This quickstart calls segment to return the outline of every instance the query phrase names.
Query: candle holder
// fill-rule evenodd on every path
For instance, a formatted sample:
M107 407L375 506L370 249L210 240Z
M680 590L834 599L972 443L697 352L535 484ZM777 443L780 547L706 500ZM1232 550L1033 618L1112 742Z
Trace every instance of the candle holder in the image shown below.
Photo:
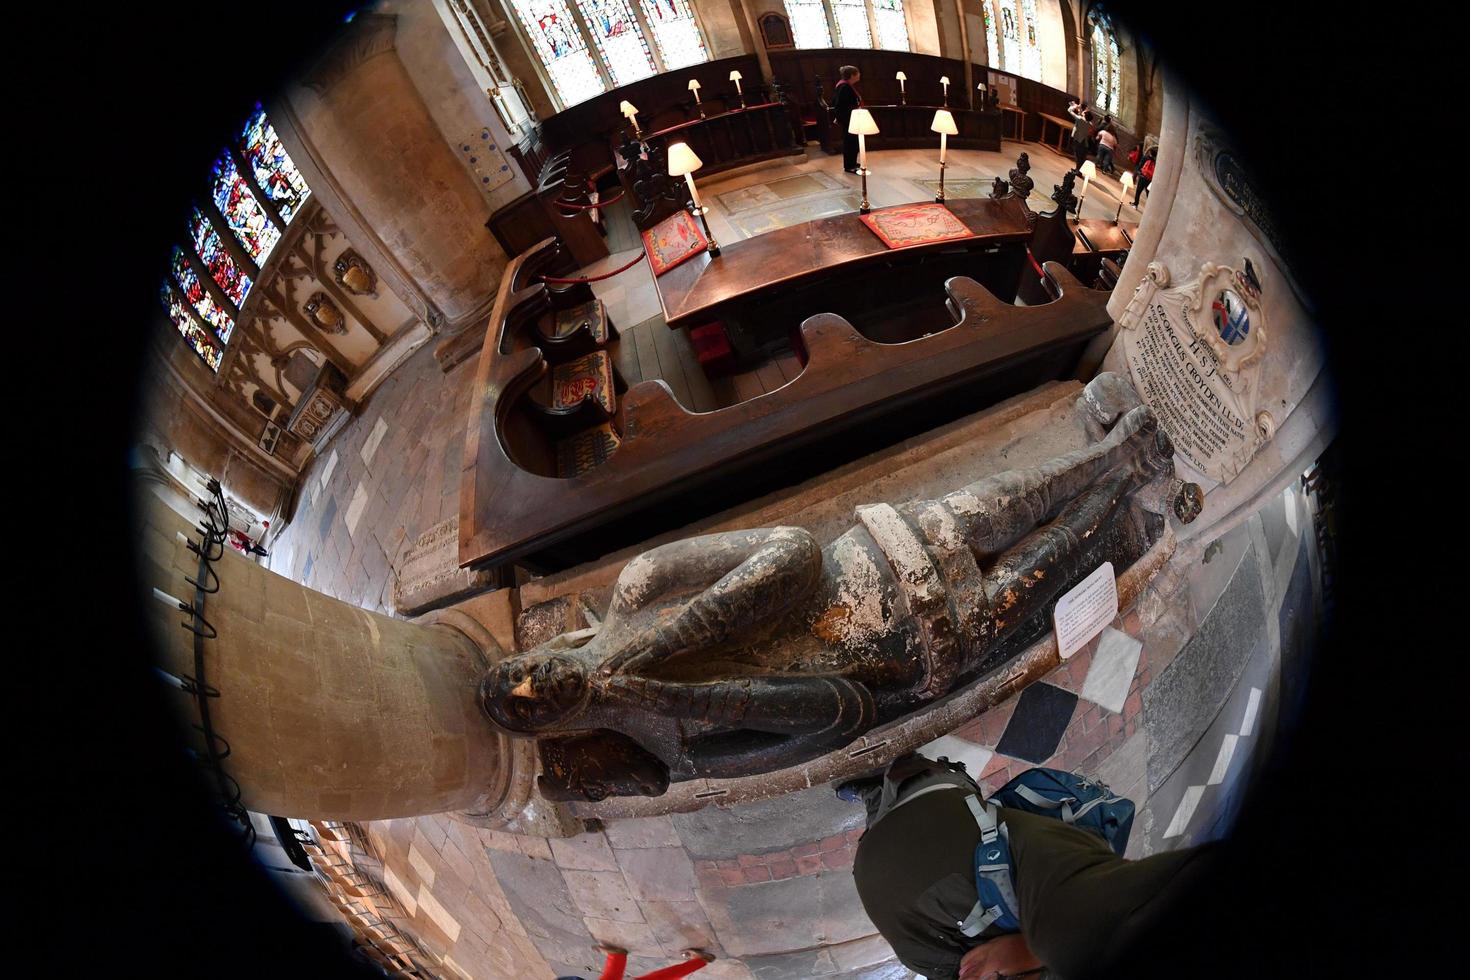
M706 237L707 241L707 251L712 257L720 255L720 248L713 235L708 222L707 215L710 206L702 205L695 209L700 216Z
M939 159L940 177L938 193L935 199L936 203L944 203L944 173L947 168L947 138L951 135L958 135L958 129L952 113L946 109L938 109L935 113L931 126L931 131L938 133L940 137L940 155Z
M701 203L692 173L702 167L702 162L686 142L676 142L668 147L668 171L670 176L684 176L689 189L694 212L699 213L707 241L707 250L711 256L719 256L720 250L710 228L707 217L708 207Z
M862 190L862 199L860 207L860 214L866 214L871 211L867 188L867 177L870 172L866 165L866 150L865 139L867 135L876 135L880 131L867 108L855 108L851 113L848 132L859 137L859 165L858 172L861 178Z

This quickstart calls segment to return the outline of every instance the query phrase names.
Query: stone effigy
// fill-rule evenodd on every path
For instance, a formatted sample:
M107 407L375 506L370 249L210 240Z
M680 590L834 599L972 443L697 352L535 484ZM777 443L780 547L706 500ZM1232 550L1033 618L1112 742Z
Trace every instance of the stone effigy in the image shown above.
M666 544L635 557L621 571L605 618L588 628L562 634L490 669L480 686L481 705L497 727L540 740L542 795L563 800L663 794L671 781L750 775L793 765L841 747L875 726L912 713L990 671L1046 632L1055 600L1106 561L1126 569L1162 535L1167 518L1193 519L1199 489L1174 477L1172 446L1153 414L1122 377L1105 373L1089 383L1079 401L1092 444L1030 469L998 473L937 499L858 507L856 525L824 547L802 527L775 527L718 533Z

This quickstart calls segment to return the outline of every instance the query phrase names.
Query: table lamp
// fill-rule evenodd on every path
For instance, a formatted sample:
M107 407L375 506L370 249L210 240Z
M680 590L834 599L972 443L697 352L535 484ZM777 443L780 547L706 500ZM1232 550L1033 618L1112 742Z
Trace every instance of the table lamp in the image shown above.
M1081 219L1082 205L1086 195L1089 185L1091 179L1095 178L1096 174L1096 167L1094 162L1090 160L1085 160L1080 168L1080 172L1084 179L1084 183L1082 191L1078 198L1077 213L1077 217L1080 222Z
M862 197L860 213L866 214L871 210L868 198L866 181L869 171L866 165L866 155L865 136L878 134L879 130L868 109L864 108L854 108L851 113L848 132L859 136L859 172L862 182Z
M1121 179L1122 195L1120 196L1118 209L1114 223L1116 226L1119 222L1122 208L1127 195L1134 185L1134 180L1132 172L1123 172Z
M939 189L935 201L942 204L944 200L944 172L946 168L947 139L948 135L958 135L956 123L951 112L946 109L936 110L931 126L931 130L940 134L940 154L939 158L940 176Z
M631 102L624 100L620 104L619 108L622 115L629 119L633 127L635 137L641 137L641 133L636 116L638 110Z
M708 252L712 255L719 255L719 249L708 224L707 213L708 209L700 200L692 173L702 167L702 162L686 142L677 142L670 145L667 152L669 174L674 177L681 176L685 177L696 212L700 215L708 243Z
M981 111L987 110L987 88L985 82L980 82L977 86L977 90L980 94Z
M692 92L699 114L701 118L706 118L699 95L699 91L701 87L698 79L691 79L688 84L688 89Z
M735 83L742 110L746 107L743 95L743 90L741 86L742 75L740 71L736 70L732 70L728 78Z
M900 105L906 104L905 90L906 74L902 71L898 71L895 76L899 83L900 87Z
M947 76L941 76L940 81L943 88L944 105L948 106L948 94L949 80Z

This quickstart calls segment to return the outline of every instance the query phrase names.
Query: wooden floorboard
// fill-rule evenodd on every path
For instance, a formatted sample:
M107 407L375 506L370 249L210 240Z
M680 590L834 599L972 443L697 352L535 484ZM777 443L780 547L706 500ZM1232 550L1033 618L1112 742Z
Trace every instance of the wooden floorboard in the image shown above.
M638 358L641 379L650 380L662 376L653 336L647 323L636 326L632 332L637 335Z
M732 378L728 375L711 379L710 386L718 407L723 408L736 404L741 400L735 388Z
M670 332L693 398L693 405L685 406L696 412L707 412L717 409L719 405L709 380L693 351L687 332L680 330Z
M675 332L661 322L654 322L649 328L653 335L661 371L660 376L666 381L680 405L689 410L695 410L693 394L677 349Z
M773 361L786 381L794 380L803 370L799 359L794 352L777 358Z
M746 401L764 394L765 390L755 372L742 372L731 376L730 380L734 388L737 401Z
M626 383L631 386L642 379L642 373L638 362L636 341L631 331L622 331L616 343L616 349L613 356L615 365Z
M783 386L787 380L774 362L766 361L759 365L755 372L766 392L772 392Z

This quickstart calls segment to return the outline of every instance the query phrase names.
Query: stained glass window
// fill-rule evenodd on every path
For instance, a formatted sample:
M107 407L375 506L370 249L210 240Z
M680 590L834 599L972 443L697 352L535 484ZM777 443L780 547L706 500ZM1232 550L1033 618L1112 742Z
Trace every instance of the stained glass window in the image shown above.
M621 86L655 74L657 70L651 53L626 0L578 0L578 4L615 86Z
M830 0L837 28L838 46L849 48L872 48L872 43L866 8L864 0Z
M512 0L512 4L563 105L570 106L586 100L607 90L583 36L564 0Z
M218 233L200 209L195 207L191 213L190 230L195 252L206 266L215 282L237 307L241 306L252 285L251 279L241 270L225 247Z
M279 240L280 233L267 217L228 153L222 153L214 166L212 192L213 200L233 234L252 259L259 264Z
M1000 38L1003 66L1007 71L1019 73L1021 65L1021 47L1019 13L1014 0L1001 0L999 7L1000 13Z
M217 341L201 325L181 296L165 282L160 287L160 298L172 322L189 345L212 370L217 372L221 363L223 352Z
M171 267L174 277L185 297L193 308L212 328L221 341L227 342L234 326L233 317L215 303L189 263L183 250L176 246L171 261Z
M261 106L257 104L254 112L247 122L240 136L238 147L244 160L249 164L257 185L276 206L283 220L289 222L310 193L305 180L290 158Z
M1041 54L1038 38L1038 15L1035 0L1021 0L1021 7L1024 19L1020 73L1033 80L1041 81Z
M986 33L987 47L987 63L989 67L998 68L1002 67L1002 63L995 20L991 8L990 2L983 2L982 11Z
M645 18L650 26L665 70L672 70L709 61L708 54L688 0L640 0Z
M1115 33L1107 14L1095 8L1089 16L1092 23L1091 39L1094 100L1095 106L1105 113L1116 114L1118 110L1118 98L1120 86L1120 54Z
M874 18L878 35L878 47L883 49L908 51L910 47L903 7L903 0L871 0Z
M795 46L799 48L829 48L833 46L824 4L821 0L784 0L793 35Z

